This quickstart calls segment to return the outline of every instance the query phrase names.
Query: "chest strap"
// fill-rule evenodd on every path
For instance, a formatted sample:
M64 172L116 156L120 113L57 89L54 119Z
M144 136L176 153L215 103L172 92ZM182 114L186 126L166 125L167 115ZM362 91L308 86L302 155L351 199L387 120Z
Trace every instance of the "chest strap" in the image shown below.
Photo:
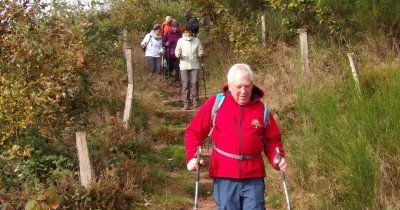
M259 157L261 154L249 156L250 155L238 155L226 152L218 148L213 144L212 145L214 150L219 153L227 157L239 160L248 160L252 159L256 157Z

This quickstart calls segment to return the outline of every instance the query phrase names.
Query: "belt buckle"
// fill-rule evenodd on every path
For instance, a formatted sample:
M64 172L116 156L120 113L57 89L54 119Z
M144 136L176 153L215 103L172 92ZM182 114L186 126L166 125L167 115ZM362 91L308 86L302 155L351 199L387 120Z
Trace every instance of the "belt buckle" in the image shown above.
M245 160L249 160L253 158L253 156L247 156L243 155L242 159Z

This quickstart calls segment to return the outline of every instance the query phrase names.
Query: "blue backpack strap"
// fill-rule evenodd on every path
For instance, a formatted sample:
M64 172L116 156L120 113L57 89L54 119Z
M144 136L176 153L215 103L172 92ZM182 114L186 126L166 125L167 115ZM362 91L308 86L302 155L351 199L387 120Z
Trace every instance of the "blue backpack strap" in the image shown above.
M265 129L268 124L269 126L270 122L269 117L270 111L269 107L268 107L264 101L263 100L264 110L264 124L265 128L264 126ZM267 142L264 135L263 134L262 139L263 143L265 148L267 148L268 144L267 146Z
M217 107L217 111L219 109L222 104L223 101L225 97L224 93L218 93L216 97L216 103L218 104Z
M225 97L224 93L218 93L216 96L216 97L213 107L211 111L212 125L212 127L208 135L209 136L211 135L213 130L215 126L215 122L216 114L218 110L222 104L223 101Z
M264 124L266 125L270 124L269 116L270 112L270 110L268 106L267 106L265 102L263 102L264 106Z

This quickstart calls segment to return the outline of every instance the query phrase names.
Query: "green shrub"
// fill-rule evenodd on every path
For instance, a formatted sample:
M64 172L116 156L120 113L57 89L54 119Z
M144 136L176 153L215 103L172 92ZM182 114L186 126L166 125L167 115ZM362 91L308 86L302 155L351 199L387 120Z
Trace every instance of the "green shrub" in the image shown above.
M302 174L314 174L314 179L306 181L312 183L311 191L320 192L321 188L330 189L322 193L320 198L321 204L320 208L333 209L374 209L378 206L382 206L381 193L385 193L389 197L393 197L393 192L382 190L382 185L387 187L388 183L392 183L391 189L396 191L398 183L394 177L388 178L382 168L388 164L387 158L392 165L386 167L397 168L399 164L392 160L398 156L395 151L399 150L398 141L399 137L397 131L399 127L395 119L400 115L400 110L398 105L400 97L397 90L399 77L398 70L388 70L386 79L381 79L374 77L366 77L374 80L374 88L372 93L370 88L364 88L361 100L353 89L353 84L342 84L341 88L334 88L322 84L315 86L311 92L306 92L303 88L299 90L299 96L298 105L303 123L303 143L291 145L298 151L303 151L297 156L292 157L296 165L301 166ZM361 84L369 84L366 80Z

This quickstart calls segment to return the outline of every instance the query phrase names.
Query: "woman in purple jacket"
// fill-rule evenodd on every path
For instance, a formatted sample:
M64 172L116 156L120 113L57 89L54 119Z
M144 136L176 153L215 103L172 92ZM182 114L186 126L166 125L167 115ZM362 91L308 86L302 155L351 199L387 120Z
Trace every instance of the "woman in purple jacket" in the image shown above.
M165 58L167 62L167 71L166 73L167 79L172 79L172 74L174 69L175 71L175 82L179 84L180 82L180 77L179 60L175 55L175 50L177 42L182 36L182 34L179 29L179 23L176 21L172 23L172 30L166 33L167 34L163 37L162 44L166 49L165 52Z

